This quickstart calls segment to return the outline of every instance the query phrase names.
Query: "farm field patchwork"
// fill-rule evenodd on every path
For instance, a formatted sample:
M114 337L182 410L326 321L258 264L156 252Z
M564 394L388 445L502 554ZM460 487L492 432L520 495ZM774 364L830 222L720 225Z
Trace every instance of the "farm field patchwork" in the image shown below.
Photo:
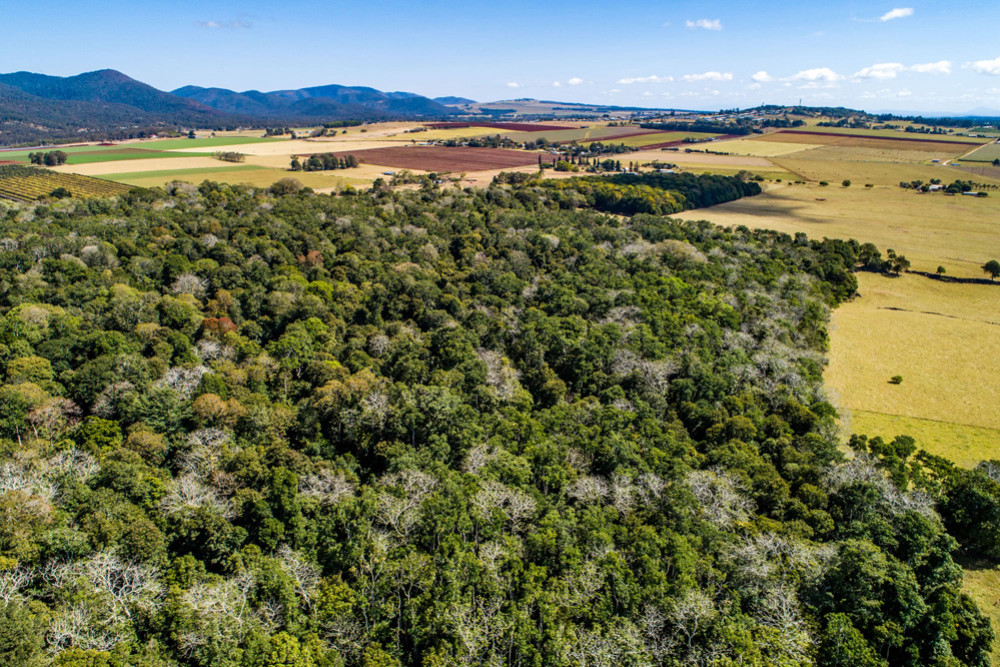
M304 185L315 188L337 188L349 185L360 185L371 181L344 176L342 171L299 172L293 173L283 170L257 167L248 165L226 167L165 170L102 175L101 178L141 187L156 187L175 180L197 183L208 180L232 184L248 184L260 187L267 187L282 178L293 177Z
M103 161L81 164L66 164L54 168L55 171L93 176L103 176L107 174L116 174L138 172L150 172L160 170L168 170L173 171L200 168L211 168L215 169L234 166L232 163L227 163L211 157L188 153L177 153L159 157L153 156L142 159L125 159L117 161Z

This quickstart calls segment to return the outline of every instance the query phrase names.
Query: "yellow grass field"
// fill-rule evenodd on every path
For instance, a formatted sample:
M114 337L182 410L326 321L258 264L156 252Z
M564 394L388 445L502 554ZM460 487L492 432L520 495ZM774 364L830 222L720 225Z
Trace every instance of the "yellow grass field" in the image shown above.
M677 151L656 149L640 151L624 154L615 157L624 161L632 161L647 162L656 161L690 165L716 166L723 168L761 168L774 167L771 161L761 157L730 155L719 155L696 152L687 153L682 149Z
M963 591L969 594L977 603L980 609L991 621L996 636L1000 638L1000 568L988 561L966 560L959 560L965 571L963 586ZM993 643L992 658L993 665L1000 665L1000 639Z
M138 159L77 164L65 164L52 168L57 171L93 176L101 176L109 174L120 174L136 172L147 172L165 170L172 171L203 168L209 169L235 166L234 163L225 162L209 157L171 157L169 158L160 158Z
M734 139L711 143L711 149L736 155L763 157L776 157L820 147L819 144L811 143L768 142L762 140Z
M801 131L820 132L831 134L860 135L876 138L890 138L905 139L909 141L944 141L977 144L981 144L986 140L979 138L975 138L950 134L937 134L910 132L899 130L871 130L847 128L825 127L819 127L812 123L807 123L810 127L802 128L791 128L780 131L787 133L795 133L797 129ZM900 126L913 125L923 127L912 123L897 122Z
M346 176L350 170L322 171L318 172L290 172L283 170L264 168L250 167L204 169L166 170L154 172L140 172L104 175L103 178L141 187L152 187L161 186L170 181L185 181L196 184L206 180L232 184L248 184L256 186L268 186L282 178L289 177L297 179L304 185L315 188L340 188L349 185L364 187L370 183L371 179Z
M848 430L890 437L901 434L914 435L920 447L968 466L991 456L1000 457L1000 294L1000 285L948 283L913 274L892 278L869 273L859 273L859 298L840 306L832 315L830 361L825 377L835 404L844 411ZM805 232L812 238L853 238L878 245L883 250L893 248L910 259L914 269L932 272L941 264L950 276L986 278L980 267L989 259L1000 258L1000 199L922 195L895 187L859 187L771 184L764 195L693 212L688 215L721 224L768 228L790 233ZM888 383L894 374L904 377L899 386Z
M955 157L955 152L928 150L924 151L910 150L894 150L890 148L871 148L828 145L815 147L787 156L794 159L806 159L842 161L865 161L883 162L916 163L929 162L935 159L943 161Z
M877 185L896 186L902 181L920 180L927 182L936 177L947 183L959 178L966 179L966 175L956 169L941 165L903 164L888 162L873 162L803 159L798 155L772 158L774 163L798 175L805 180L839 183L844 179L851 179L856 186L871 183Z

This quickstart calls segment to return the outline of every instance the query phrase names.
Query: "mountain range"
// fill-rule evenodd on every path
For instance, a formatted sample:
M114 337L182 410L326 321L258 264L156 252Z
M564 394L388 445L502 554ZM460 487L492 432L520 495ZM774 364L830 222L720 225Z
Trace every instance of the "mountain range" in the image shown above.
M425 118L445 118L462 112L447 105L472 102L463 98L443 98L440 102L409 92L382 92L373 88L330 85L293 90L236 92L227 89L186 86L171 92L161 91L115 70L106 69L63 78L27 72L0 74L0 145L40 144L80 140L128 138L170 129L251 126L261 127L270 124L315 123L348 119L370 121Z

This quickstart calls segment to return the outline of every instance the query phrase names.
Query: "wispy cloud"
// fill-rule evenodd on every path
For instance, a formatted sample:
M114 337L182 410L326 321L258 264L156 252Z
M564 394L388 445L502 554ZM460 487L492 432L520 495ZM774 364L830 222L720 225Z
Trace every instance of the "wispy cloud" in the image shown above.
M732 73L723 73L714 71L710 71L699 74L689 74L682 76L683 80L688 82L703 81L730 81L734 78Z
M952 63L946 60L942 60L934 63L916 64L909 68L912 72L931 74L940 74L947 75L952 73Z
M707 30L720 31L723 29L720 19L709 19L701 18L703 19L691 20L686 20L686 27L690 29L703 29Z
M577 77L573 77L567 81L568 84L572 86L579 85L583 83L584 83L584 79Z
M617 83L620 84L651 83L667 83L675 81L673 76L666 76L650 75L652 76L636 77L626 77L618 80Z
M969 68L978 73L996 76L1000 76L1000 57L990 60L983 60L966 63L964 67Z
M511 88L520 88L521 86L522 85L517 82L512 82L514 81L506 83L506 87Z
M232 21L197 21L193 23L197 27L209 29L249 29L253 27L251 22L240 20L234 20Z
M914 14L914 8L895 8L882 15L879 19L879 21L884 22L900 18L910 17Z

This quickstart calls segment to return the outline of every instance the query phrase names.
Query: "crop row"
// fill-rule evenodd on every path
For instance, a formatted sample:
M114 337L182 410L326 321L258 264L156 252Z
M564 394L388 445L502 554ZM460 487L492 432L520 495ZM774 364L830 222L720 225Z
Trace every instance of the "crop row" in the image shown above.
M74 197L98 197L118 195L128 191L129 186L75 174L67 174L35 169L29 174L20 173L4 177L0 173L0 197L21 201L33 201L50 196L55 189L64 188Z

